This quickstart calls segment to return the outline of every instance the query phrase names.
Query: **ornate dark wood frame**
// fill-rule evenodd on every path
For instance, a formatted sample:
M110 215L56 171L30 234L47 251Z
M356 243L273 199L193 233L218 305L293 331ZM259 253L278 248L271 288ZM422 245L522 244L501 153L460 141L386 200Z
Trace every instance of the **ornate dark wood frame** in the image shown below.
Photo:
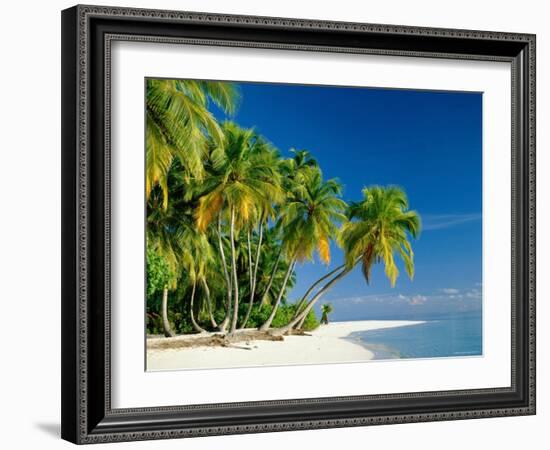
M89 443L321 428L535 414L535 35L320 21L89 6L75 6L62 13L62 437L76 443ZM138 40L150 42L233 46L424 57L508 61L512 67L512 262L512 385L504 388L289 400L129 409L112 409L110 398L110 46L112 40Z

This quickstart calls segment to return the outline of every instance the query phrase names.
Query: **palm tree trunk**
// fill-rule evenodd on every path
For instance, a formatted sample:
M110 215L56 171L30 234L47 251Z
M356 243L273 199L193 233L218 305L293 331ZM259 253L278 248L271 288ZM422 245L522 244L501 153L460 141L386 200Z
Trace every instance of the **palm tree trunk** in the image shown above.
M226 314L223 320L218 327L220 331L225 332L230 320L232 297L232 288L231 279L228 271L226 258L223 246L221 228L221 219L222 218L218 217L218 228L217 232L218 236L218 243L222 265L223 270L226 283L227 290L226 309Z
M262 301L261 299L260 305L265 305L267 302L267 297L272 286L278 267L282 254L282 248L280 248L278 254L277 258L271 273L270 278L267 285L265 290L262 296Z
M301 320L300 321L292 326L298 329L301 329L307 317L307 313L303 315ZM329 276L333 274L338 270L340 270L345 267L345 264L344 264L325 276L318 280L314 285L316 285L321 281L325 279ZM355 261L353 265L349 270L345 269L344 272L348 271L349 272L350 271L361 261L362 257L358 257ZM310 288L304 297L305 298L311 292L311 288ZM293 320L298 316L296 314Z
M166 286L163 290L162 305L162 318L164 333L165 337L174 337L174 333L171 329L170 324L168 318L168 289Z
M303 325L307 317L307 315L303 317L295 326L296 329L302 329L303 327ZM321 319L321 323L323 323L322 321Z
M298 329L302 329L303 327L303 325L307 317L307 315L306 315L299 321L300 322L296 324L295 328Z
M259 330L264 331L268 330L276 314L277 309L285 292L287 283L291 273L293 271L296 259L294 257L289 264L288 268L286 273L279 293L276 301L274 305L271 313L266 322L259 327Z
M190 302L190 317L192 325L195 330L199 332L206 332L203 328L199 326L195 319L194 314L194 301L196 289L196 283L197 282L193 281Z
M285 326L277 329L276 331L284 334L288 332L305 318L309 313L318 300L338 281L348 274L352 269L346 269L337 275L323 286L317 293L310 301L305 308L297 317L292 320Z
M218 326L214 317L213 312L211 298L209 286L204 278L201 278L201 280L206 298L207 302L207 306L210 322L213 328L217 328Z
M229 323L230 315L231 314L227 313L223 320L217 327L220 332L225 333L227 329Z
M306 292L298 304L294 313L293 318L297 317L311 292L318 286L321 282L330 277L339 271L345 268L345 264L341 265L327 274L320 278L314 283L310 287Z
M231 210L230 236L231 252L231 264L233 280L232 281L234 297L233 300L233 314L231 322L230 333L234 333L236 331L237 325L239 302L239 291L237 273L236 261L235 238L235 211L232 205Z
M250 298L248 308L243 322L241 326L241 329L245 327L249 319L252 309L254 300L255 292L257 281L257 273L259 264L261 247L263 235L263 227L260 221L259 228L259 235L255 258L254 262L252 261L251 252L250 237L250 233L248 233L248 247L249 259L250 281ZM252 273L252 264L254 268Z

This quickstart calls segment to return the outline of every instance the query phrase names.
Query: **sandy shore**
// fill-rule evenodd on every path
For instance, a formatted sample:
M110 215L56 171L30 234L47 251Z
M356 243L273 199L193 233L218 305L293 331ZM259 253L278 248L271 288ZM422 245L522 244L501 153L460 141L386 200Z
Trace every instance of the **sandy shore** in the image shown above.
M311 332L311 336L285 336L283 341L252 341L239 344L239 348L204 347L166 349L148 349L147 354L147 370L157 370L245 367L255 366L301 364L314 364L334 362L346 362L363 361L373 359L374 353L359 343L344 338L355 332L413 325L423 322L413 321L354 321L352 322L334 322L327 325L322 325L317 329Z

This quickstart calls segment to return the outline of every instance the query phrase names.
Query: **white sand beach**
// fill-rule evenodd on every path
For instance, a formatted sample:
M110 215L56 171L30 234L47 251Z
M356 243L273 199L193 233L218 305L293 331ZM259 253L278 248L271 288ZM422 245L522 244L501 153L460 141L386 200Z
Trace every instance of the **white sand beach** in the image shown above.
M234 347L214 347L200 346L189 348L169 348L165 349L149 348L147 352L147 370L199 369L302 364L311 364L364 361L373 359L374 353L359 343L345 338L355 332L366 331L419 324L422 321L393 321L373 320L369 321L335 322L320 327L304 336L285 336L283 341L273 341L255 340L240 343ZM192 336L182 336L172 339L192 339ZM147 342L153 342L163 338L149 338Z

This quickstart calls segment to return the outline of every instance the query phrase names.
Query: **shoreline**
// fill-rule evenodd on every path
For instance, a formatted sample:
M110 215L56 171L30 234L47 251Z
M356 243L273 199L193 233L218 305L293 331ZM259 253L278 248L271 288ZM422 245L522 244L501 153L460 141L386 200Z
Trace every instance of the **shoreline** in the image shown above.
M359 340L349 338L352 333L420 324L425 321L369 320L365 321L333 322L327 325L323 325L305 335L286 335L283 340L254 340L244 341L233 347L191 346L174 348L146 348L147 371L225 368L254 367L335 363L349 363L380 359L376 357L376 349L370 349ZM201 335L184 335L170 339L188 342L197 339ZM147 343L157 344L167 338L147 337Z
M398 351L382 344L377 344L365 341L355 335L365 332L387 328L397 328L395 327L383 327L370 330L362 330L357 332L353 332L345 338L343 338L356 343L366 348L374 354L372 360L387 360L402 359ZM400 328L418 325L428 322L424 320L420 320L418 321L405 321L409 322L398 327Z

